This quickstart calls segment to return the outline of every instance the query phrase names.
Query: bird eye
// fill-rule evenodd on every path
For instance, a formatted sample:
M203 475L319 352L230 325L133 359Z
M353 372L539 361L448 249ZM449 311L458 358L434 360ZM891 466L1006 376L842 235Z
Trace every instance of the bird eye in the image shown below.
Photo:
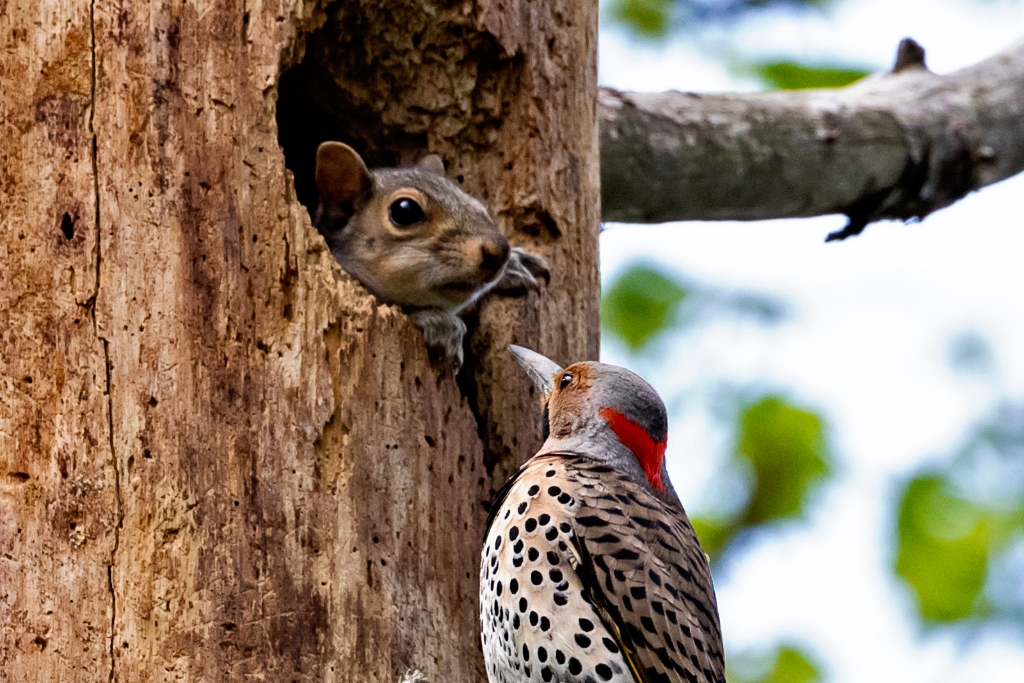
M566 372L563 375L559 383L559 390L564 389L571 384L574 378L571 373Z
M409 227L424 220L424 212L420 205L414 200L407 197L403 197L393 202L389 208L389 218L396 227Z

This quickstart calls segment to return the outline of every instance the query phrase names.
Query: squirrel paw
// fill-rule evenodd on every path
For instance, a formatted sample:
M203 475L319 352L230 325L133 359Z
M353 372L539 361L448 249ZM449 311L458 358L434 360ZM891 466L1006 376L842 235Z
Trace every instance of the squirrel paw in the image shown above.
M430 683L429 679L421 672L417 670L413 671L408 671L399 679L399 683Z
M445 357L453 362L456 374L461 368L464 359L462 342L467 330L465 323L456 315L447 311L426 309L411 312L410 317L415 325L421 329L426 343L429 347L443 351Z
M502 294L513 296L524 296L528 290L540 290L539 279L543 278L546 284L550 284L550 271L547 261L541 256L516 247L512 249L508 262L502 276L494 286L494 290Z

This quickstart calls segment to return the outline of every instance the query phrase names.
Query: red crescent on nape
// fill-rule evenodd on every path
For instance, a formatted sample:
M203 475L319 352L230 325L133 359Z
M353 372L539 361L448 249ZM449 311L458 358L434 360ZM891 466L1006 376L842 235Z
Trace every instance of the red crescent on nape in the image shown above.
M599 410L600 415L605 419L622 444L632 451L641 465L651 485L659 492L665 493L665 486L661 476L661 469L667 444L667 437L659 442L655 442L644 427L612 408L604 407Z

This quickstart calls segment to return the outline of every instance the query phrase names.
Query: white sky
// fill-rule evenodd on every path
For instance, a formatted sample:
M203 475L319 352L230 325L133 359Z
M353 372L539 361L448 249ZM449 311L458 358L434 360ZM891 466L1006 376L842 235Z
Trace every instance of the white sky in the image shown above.
M833 683L1021 683L1024 679L1024 639L1013 633L985 633L983 638L917 633L907 592L891 575L893 507L900 479L955 448L966 431L1002 396L1024 396L1024 176L981 191L916 225L875 224L859 237L825 246L823 237L846 221L841 217L749 223L681 223L658 226L608 225L601 241L602 272L606 285L627 264L643 258L713 287L752 290L778 296L789 304L790 319L772 329L728 319L701 327L697 333L660 343L656 359L634 360L606 339L603 360L632 366L651 380L670 404L684 405L697 386L706 389L717 382L779 391L826 414L841 473L819 501L808 524L791 526L747 549L716 581L728 648L731 653L788 639L804 644L826 664ZM929 66L944 72L981 60L1024 35L1024 2L997 0L848 0L829 15L763 16L715 35L685 36L663 46L640 44L611 29L600 34L601 84L631 90L750 90L757 85L730 74L727 64L734 57L781 57L882 67L890 64L900 37L912 36L926 47ZM695 508L726 443L724 430L702 411L673 411L669 471L685 503ZM999 373L995 379L972 378L950 370L947 361L950 338L967 330L979 333L992 345Z

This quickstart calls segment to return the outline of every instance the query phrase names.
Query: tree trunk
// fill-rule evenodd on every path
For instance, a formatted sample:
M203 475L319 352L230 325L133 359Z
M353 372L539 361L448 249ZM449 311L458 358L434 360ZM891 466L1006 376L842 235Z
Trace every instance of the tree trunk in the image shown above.
M529 384L504 349L514 341L564 361L596 357L598 342L596 56L596 3L515 0L179 1L105 0L0 0L0 680L188 680L387 681L414 667L441 681L483 681L477 624L477 559L489 494L539 443L539 410ZM327 138L347 141L376 164L410 161L428 151L439 153L467 190L484 198L513 243L545 254L552 266L551 287L526 299L490 299L475 316L467 366L459 377L429 359L420 334L399 310L376 301L342 272L309 222L313 148Z

